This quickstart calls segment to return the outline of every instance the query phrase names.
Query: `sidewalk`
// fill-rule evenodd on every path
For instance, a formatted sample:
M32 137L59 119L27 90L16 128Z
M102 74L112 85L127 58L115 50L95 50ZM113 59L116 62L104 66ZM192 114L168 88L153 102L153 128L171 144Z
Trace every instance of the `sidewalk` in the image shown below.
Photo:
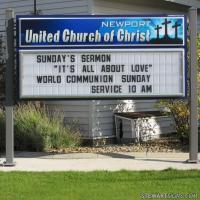
M15 157L16 167L6 167L0 166L0 171L83 171L106 170L110 171L127 170L162 170L170 168L185 170L192 169L200 169L200 164L188 164L184 162L188 159L188 153L148 153L146 156L146 153L130 152L132 153L101 153L97 154L93 153L78 153L58 154L54 154L31 152L15 152ZM5 158L0 158L0 163L5 162ZM200 159L200 153L199 156Z

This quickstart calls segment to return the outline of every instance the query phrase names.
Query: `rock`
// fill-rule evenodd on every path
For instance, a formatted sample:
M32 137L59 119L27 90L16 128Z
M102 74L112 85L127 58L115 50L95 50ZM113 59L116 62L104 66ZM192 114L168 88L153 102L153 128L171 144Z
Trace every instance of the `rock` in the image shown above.
M61 149L52 149L51 153L60 153L58 152L70 153L74 152L75 153L105 153L124 152L176 152L187 151L188 149L188 145L183 145L180 141L175 138L163 138L161 139L156 139L151 141L138 143L125 144L121 144L115 145L117 144L110 145L106 145L102 146L102 142L98 141L98 143L101 143L101 146L87 147L72 147Z

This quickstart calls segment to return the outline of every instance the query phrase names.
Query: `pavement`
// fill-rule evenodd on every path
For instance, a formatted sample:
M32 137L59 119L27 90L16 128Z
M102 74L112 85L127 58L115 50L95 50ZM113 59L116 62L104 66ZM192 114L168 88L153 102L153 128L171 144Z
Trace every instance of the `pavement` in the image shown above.
M137 171L144 170L164 170L170 168L183 170L196 169L200 170L200 164L188 163L184 162L188 159L189 153L154 153L132 152L126 153L122 152L112 153L64 153L66 154L59 153L55 153L21 152L15 152L15 159L16 165L12 167L6 167L1 164L5 161L5 157L0 157L0 171L89 171L104 170L108 171L131 170ZM199 156L200 159L200 153Z

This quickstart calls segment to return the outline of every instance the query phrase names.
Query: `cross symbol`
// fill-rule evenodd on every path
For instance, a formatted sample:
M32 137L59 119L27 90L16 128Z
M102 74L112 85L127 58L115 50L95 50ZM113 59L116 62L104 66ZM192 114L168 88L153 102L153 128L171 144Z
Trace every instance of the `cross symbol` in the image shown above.
M159 39L159 34L161 28L162 30L162 27L158 25L157 25L155 29L157 32L157 39Z
M174 25L171 27L175 29L175 39L179 38L178 37L178 27L182 26L180 25L182 24L178 24L177 20Z
M166 18L165 21L161 24L164 25L165 25L165 37L164 35L165 38L168 37L168 24L172 23L170 22L172 21L168 21Z

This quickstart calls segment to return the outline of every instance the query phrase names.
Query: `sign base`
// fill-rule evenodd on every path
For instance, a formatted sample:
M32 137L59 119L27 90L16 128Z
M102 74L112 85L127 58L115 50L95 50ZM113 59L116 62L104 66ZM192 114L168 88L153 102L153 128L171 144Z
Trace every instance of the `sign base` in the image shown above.
M16 166L16 162L14 162L10 163L5 161L3 164L4 167L12 167Z
M185 163L192 164L200 164L200 160L191 160L189 159L185 161Z

